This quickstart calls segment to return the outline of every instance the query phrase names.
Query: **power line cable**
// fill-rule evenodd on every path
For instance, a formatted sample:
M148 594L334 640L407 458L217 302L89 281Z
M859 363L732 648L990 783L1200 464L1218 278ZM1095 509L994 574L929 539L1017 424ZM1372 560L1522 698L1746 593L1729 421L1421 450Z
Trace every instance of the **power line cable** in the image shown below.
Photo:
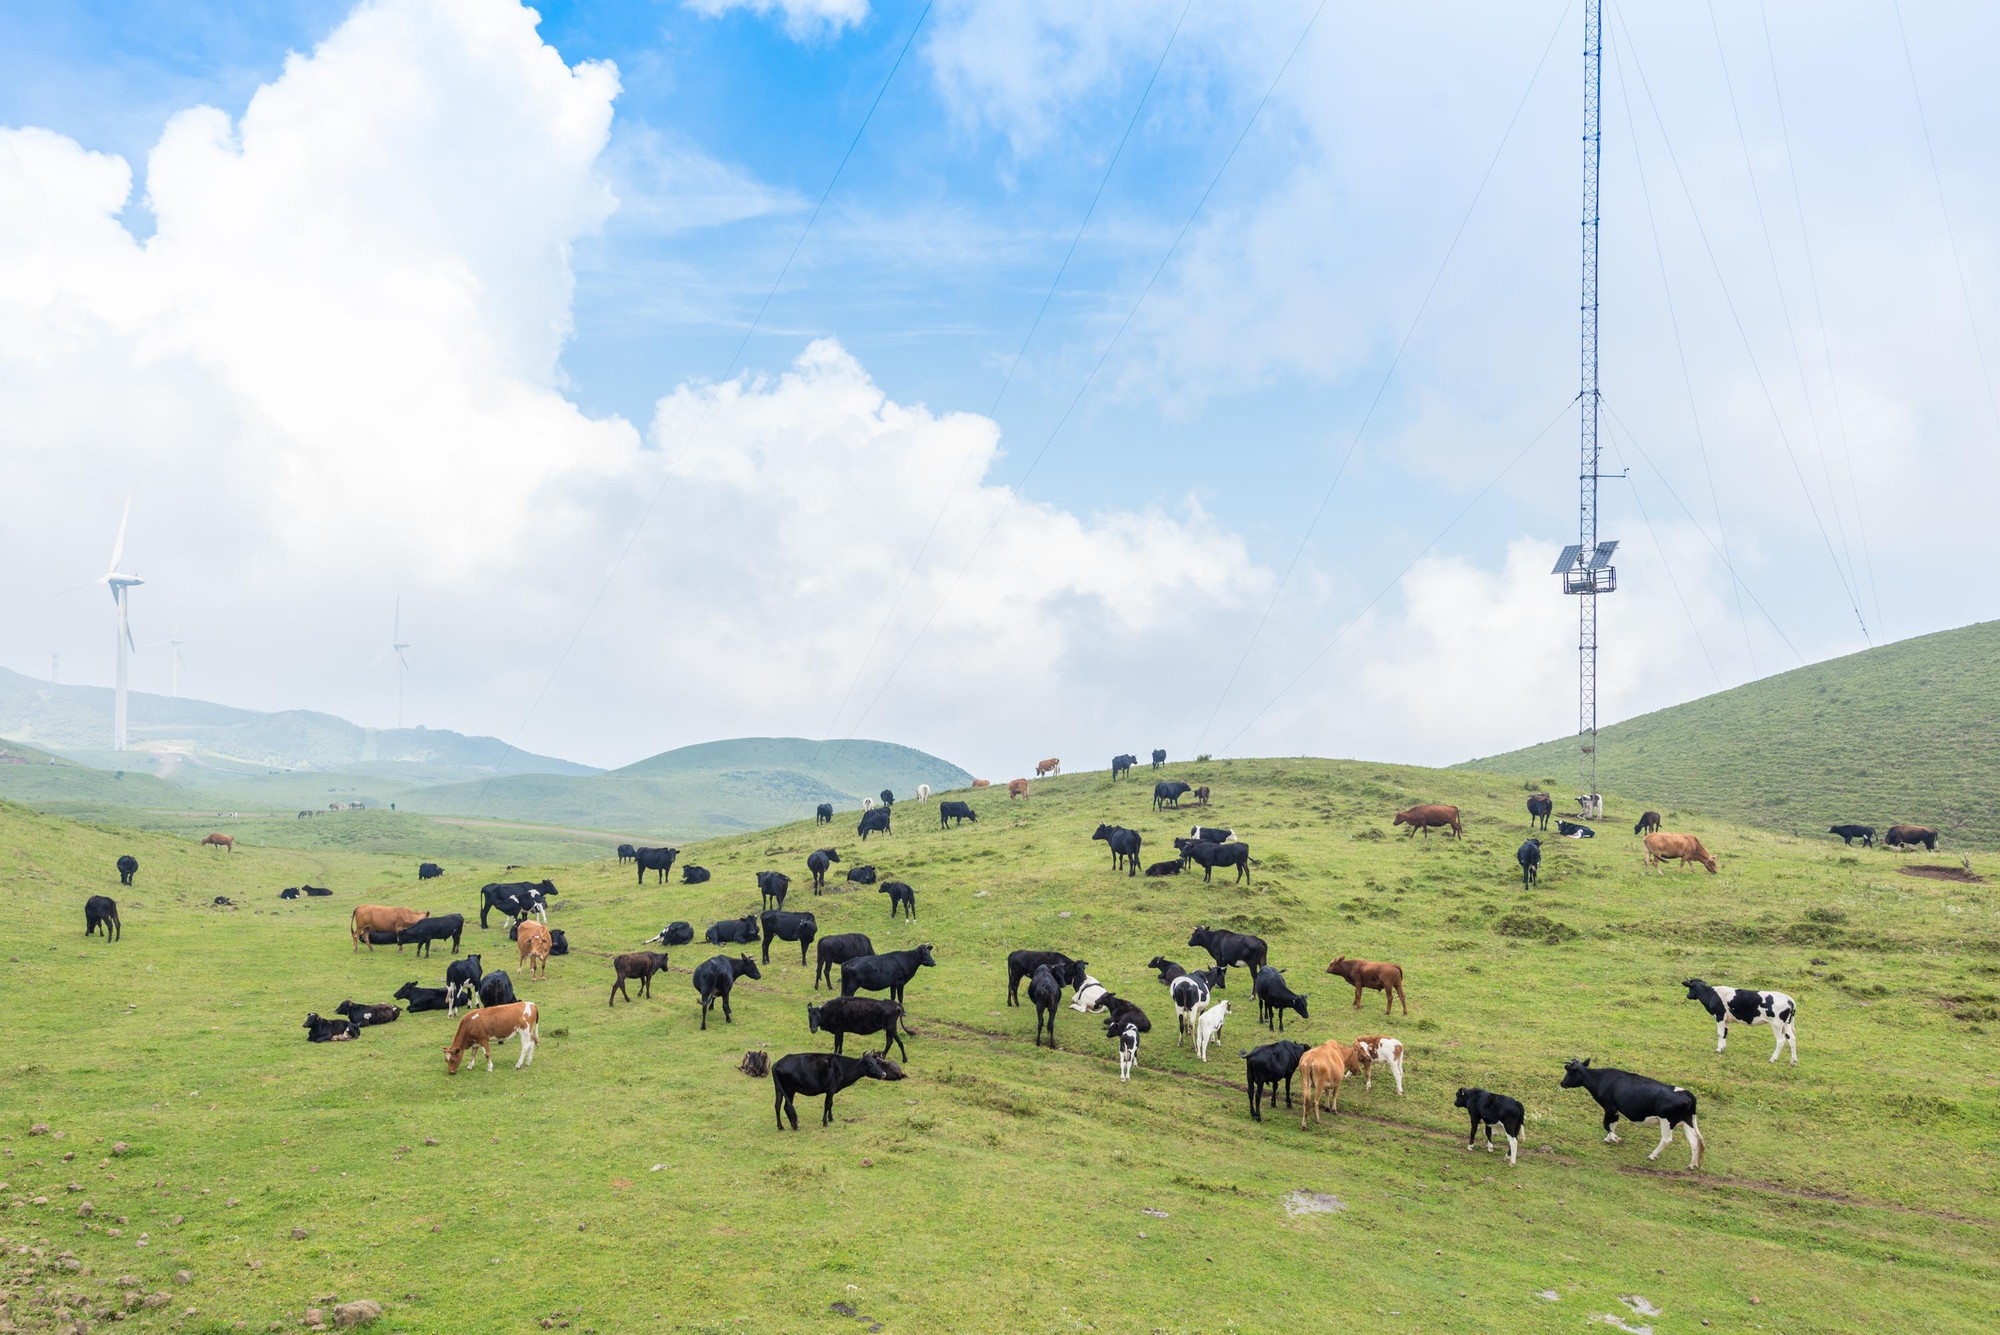
M1669 583L1716 683L1718 691L1724 689L1724 682L1675 574L1671 558L1658 536L1637 484L1629 476L1625 479L1631 486L1631 492L1668 579ZM1625 461L1614 434L1612 440L1613 453L1617 455L1621 468L1625 467Z

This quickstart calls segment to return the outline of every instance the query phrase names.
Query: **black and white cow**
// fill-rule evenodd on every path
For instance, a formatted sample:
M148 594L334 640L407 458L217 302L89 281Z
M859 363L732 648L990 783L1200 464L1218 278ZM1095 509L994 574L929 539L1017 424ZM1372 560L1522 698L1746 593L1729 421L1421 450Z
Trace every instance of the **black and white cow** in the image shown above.
M546 899L559 893L551 880L537 882L489 883L481 889L480 927L485 930L489 927L488 914L496 910L509 919L533 914L545 925L547 921Z
M1865 847L1874 847L1875 828L1871 826L1856 824L1844 824L1831 826L1828 833L1842 837L1844 845L1851 845L1855 839L1860 839Z
M1218 965L1206 970L1198 970L1175 977L1169 985L1169 994L1177 1013L1177 1034L1176 1047L1180 1045L1182 1034L1191 1035L1201 1014L1210 1004L1212 991L1225 987L1227 966Z
M1211 842L1219 844L1235 842L1238 837L1233 829L1220 829L1196 825L1191 828L1188 838L1192 841Z
M1459 1088L1456 1095L1455 1106L1467 1110L1470 1118L1467 1151L1475 1149L1480 1127L1485 1126L1487 1152L1494 1152L1493 1128L1497 1123L1502 1129L1508 1142L1507 1163L1515 1166L1525 1115L1524 1107L1518 1100L1477 1088Z
M460 1005L475 1009L480 998L480 987L483 976L480 954L475 953L453 961L448 965L445 977L448 1016L454 1016Z
M1557 820L1557 833L1562 836L1577 839L1587 839L1595 837L1595 831L1590 827L1565 820Z
M1675 1128L1681 1129L1691 1149L1691 1170L1699 1170L1706 1143L1697 1125L1697 1100L1694 1092L1647 1077L1615 1068L1594 1068L1589 1058L1567 1061L1562 1088L1585 1088L1602 1107L1606 1143L1621 1143L1614 1126L1621 1116L1630 1121L1656 1123L1662 1128L1662 1140L1647 1157L1655 1161L1671 1142Z
M1699 1001L1716 1022L1718 1035L1717 1052L1725 1051L1729 1024L1766 1024L1773 1027L1776 1041L1770 1062L1775 1063L1789 1042L1792 1066L1798 1063L1794 1020L1796 1007L1793 997L1781 992L1712 986L1697 977L1684 980L1686 999Z
M643 944L658 944L669 947L690 944L694 938L693 930L690 924L684 921L674 921L664 928L654 938L649 938Z

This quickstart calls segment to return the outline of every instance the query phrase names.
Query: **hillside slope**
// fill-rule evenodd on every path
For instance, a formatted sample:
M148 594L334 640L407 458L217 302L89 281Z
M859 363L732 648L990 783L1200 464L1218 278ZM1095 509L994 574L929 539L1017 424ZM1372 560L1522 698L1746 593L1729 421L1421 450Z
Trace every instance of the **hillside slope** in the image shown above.
M1949 845L2000 848L2000 620L1906 640L1778 675L1601 729L1598 757L1601 787L1652 805L1670 802L1749 823L1811 836L1836 823L1889 824L1906 821L1938 826ZM1574 791L1575 740L1567 738L1464 764L1551 783L1560 794Z

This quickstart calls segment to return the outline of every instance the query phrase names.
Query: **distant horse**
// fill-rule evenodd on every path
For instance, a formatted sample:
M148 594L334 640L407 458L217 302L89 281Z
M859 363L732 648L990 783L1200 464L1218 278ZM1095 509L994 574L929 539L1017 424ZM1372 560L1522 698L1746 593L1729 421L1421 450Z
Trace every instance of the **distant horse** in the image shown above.
M224 848L226 852L232 852L235 841L233 836L221 833L211 832L201 842L202 846L219 846Z

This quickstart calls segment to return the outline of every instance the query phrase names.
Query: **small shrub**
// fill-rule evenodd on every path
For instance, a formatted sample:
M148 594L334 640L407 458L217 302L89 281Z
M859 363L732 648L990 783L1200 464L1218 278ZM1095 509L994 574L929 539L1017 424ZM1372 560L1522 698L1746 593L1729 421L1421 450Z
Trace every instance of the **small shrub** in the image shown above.
M1195 763L1208 763L1212 762L1212 755L1209 753L1200 753L1195 758Z
M1540 940L1545 944L1556 945L1577 939L1582 934L1571 926L1543 915L1515 911L1505 915L1494 923L1494 931L1504 936Z

